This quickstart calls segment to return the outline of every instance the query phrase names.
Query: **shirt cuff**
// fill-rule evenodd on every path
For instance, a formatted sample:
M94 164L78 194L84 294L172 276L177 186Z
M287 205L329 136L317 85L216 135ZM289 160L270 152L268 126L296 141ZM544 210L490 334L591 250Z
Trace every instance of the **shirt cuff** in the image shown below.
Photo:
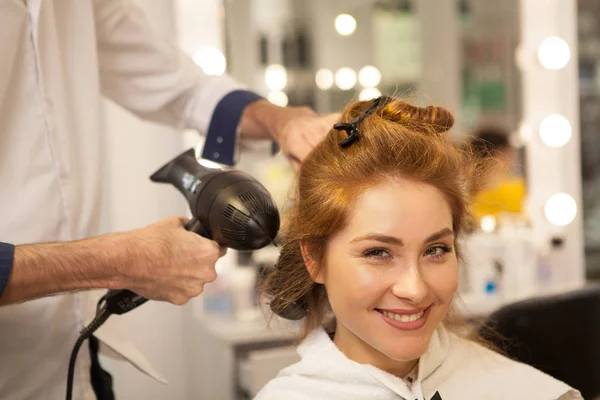
M236 154L238 130L239 123L243 112L246 106L255 101L264 98L259 95L250 91L242 90L235 90L224 96L219 102L215 108L211 119L202 154L203 158L222 164L233 166L237 160Z
M5 243L0 242L0 297L2 297L4 291L9 279L13 264L14 260L14 253L15 247L13 244Z

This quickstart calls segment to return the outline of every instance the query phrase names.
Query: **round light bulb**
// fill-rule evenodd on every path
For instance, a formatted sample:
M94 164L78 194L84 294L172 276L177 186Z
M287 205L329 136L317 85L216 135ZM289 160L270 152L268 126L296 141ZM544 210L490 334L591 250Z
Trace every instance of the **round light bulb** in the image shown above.
M224 55L219 49L210 47L200 49L194 53L193 60L196 64L200 66L204 73L208 75L215 76L223 75L226 70L226 60Z
M348 67L342 67L336 72L335 77L335 82L338 87L342 90L349 90L355 87L357 81L357 77L355 71Z
M330 89L333 85L334 81L334 77L332 71L325 68L323 68L318 70L315 76L315 79L317 87L322 90L326 90Z
M371 88L375 87L380 84L381 78L381 73L376 67L368 65L363 67L359 72L358 78L361 85L366 88Z
M533 136L533 130L531 126L531 125L526 122L522 122L519 127L518 130L518 135L521 142L525 144L525 143L529 143L529 142Z
M265 81L267 88L271 91L282 91L286 87L287 81L287 72L286 68L278 64L274 64L267 67L265 71Z
M553 36L543 40L538 49L538 59L543 67L550 70L559 70L566 66L570 59L570 49L568 44L563 39Z
M363 88L359 94L359 100L364 101L372 100L373 99L381 96L381 92L376 88L365 88L364 90Z
M497 223L496 218L492 215L486 215L481 218L480 225L482 231L486 233L493 233L496 228Z
M552 224L560 227L568 225L574 220L577 213L577 205L573 197L565 193L556 193L547 200L544 207L544 214L548 221Z
M571 139L572 133L572 128L570 123L567 118L560 114L552 114L543 119L539 128L539 134L543 143L550 147L556 148L564 146Z
M270 92L267 96L267 99L272 103L279 106L284 107L288 106L288 97L285 92L279 91L272 91L274 92Z
M352 16L348 14L341 14L336 17L335 22L335 26L336 30L340 35L347 36L353 34L356 29L357 24L356 19Z

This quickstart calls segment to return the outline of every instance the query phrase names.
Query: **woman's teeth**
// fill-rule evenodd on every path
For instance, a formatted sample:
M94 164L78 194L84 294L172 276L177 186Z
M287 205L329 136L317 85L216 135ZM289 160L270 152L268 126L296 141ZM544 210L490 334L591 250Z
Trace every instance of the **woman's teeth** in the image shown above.
M388 311L383 311L382 309L382 314L387 317L401 322L410 322L415 321L420 318L424 315L424 311L418 312L420 313L410 314L401 314L403 315L393 313Z

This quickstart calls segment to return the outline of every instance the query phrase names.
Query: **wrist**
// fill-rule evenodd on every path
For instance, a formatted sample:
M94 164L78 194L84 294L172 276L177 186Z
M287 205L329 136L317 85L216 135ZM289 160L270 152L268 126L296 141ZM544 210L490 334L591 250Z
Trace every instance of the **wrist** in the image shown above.
M273 119L277 118L281 107L275 106L266 100L262 99L250 103L244 110L240 122L241 132L242 136L277 140L277 131Z
M95 238L96 242L94 246L95 251L99 253L102 260L104 272L100 278L107 289L125 289L133 287L138 279L132 272L136 269L133 264L136 258L133 252L135 248L131 242L131 238L125 233L113 233Z
M54 258L62 260L57 263L62 266L57 270L71 274L74 279L64 279L65 286L60 289L64 291L94 289L116 289L123 288L126 283L122 275L119 261L121 257L117 240L118 234L110 234L71 242L53 243L48 251Z

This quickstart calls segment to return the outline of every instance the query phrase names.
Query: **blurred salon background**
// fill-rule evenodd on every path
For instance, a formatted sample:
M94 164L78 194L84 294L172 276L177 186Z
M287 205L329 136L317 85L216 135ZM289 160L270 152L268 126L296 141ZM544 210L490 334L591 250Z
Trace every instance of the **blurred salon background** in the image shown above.
M458 144L499 160L486 178L487 186L475 195L472 211L477 220L464 242L466 252L460 282L460 311L475 325L515 303L520 307L503 316L525 340L542 329L547 336L578 343L584 349L540 361L534 355L547 350L532 348L528 363L544 363L551 373L566 381L582 363L597 382L569 382L591 397L600 395L600 296L593 283L600 278L600 1L590 0L138 0L156 27L175 40L208 75L229 74L278 105L309 105L319 112L337 112L351 99L371 99L382 94L397 94L424 104L437 103L451 109L457 120L452 132ZM206 286L204 295L183 307L154 302L110 322L151 360L137 369L117 359L105 359L105 366L113 375L119 399L243 399L251 397L282 368L298 360L293 344L297 326L271 317L259 306L255 289L259 272L273 266L278 250L272 247L253 253L230 252L218 263L218 281ZM186 203L174 189L149 182L148 175L183 149L195 147L200 154L203 144L196 133L166 134L167 128L141 122L108 102L104 106L106 138L106 169L103 231L129 230L170 215L187 215ZM294 174L286 160L266 144L259 151L243 154L237 167L261 179L284 212ZM570 371L562 371L560 365L570 362ZM564 315L572 316L575 322L565 322Z

